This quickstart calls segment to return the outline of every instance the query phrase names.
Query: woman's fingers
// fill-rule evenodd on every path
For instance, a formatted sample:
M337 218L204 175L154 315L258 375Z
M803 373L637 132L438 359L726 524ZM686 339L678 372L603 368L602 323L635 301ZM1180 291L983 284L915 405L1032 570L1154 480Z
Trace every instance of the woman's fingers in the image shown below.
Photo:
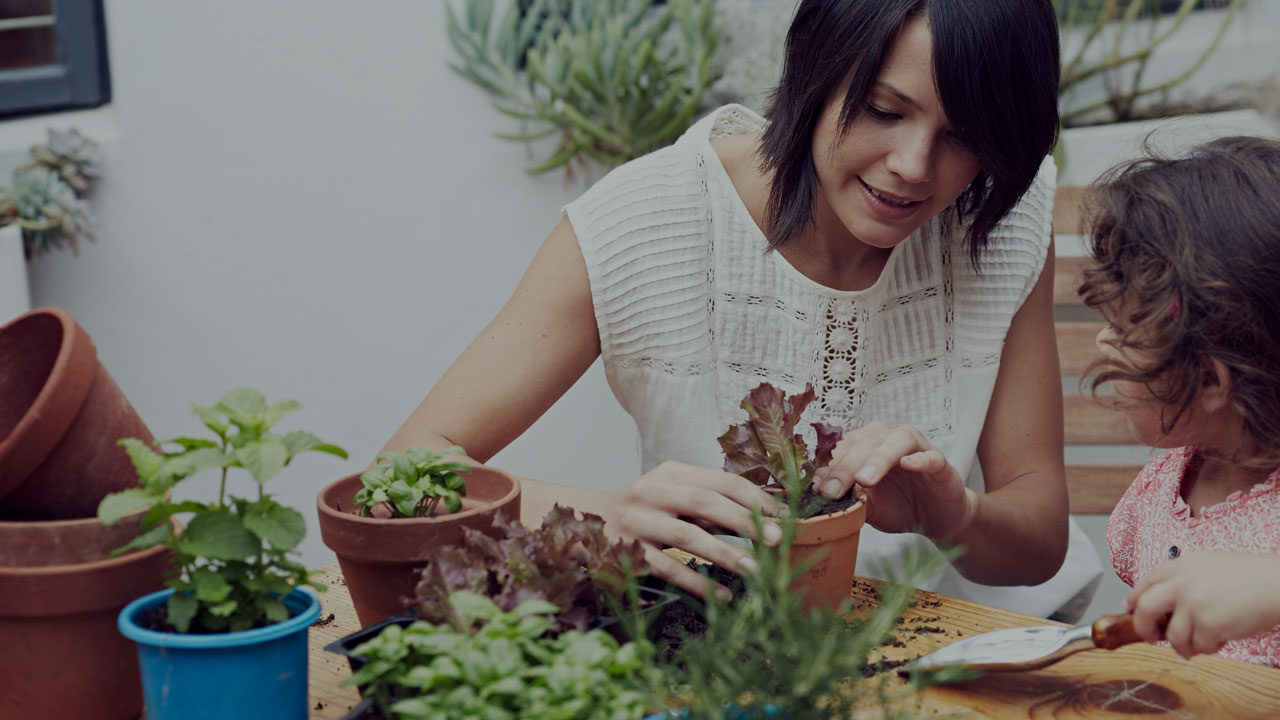
M856 483L866 487L872 487L894 468L900 466L915 472L936 472L946 467L946 458L925 439L918 429L906 425L891 429L881 423L874 423L844 437L833 456L833 462L816 475L821 479L818 488L823 495L834 498L842 496Z
M786 508L766 492L741 477L720 471L684 466L685 476L682 481L655 483L641 504L660 511L666 518L687 517L696 520L698 526L719 528L756 540L757 536L752 510L757 507L766 515L778 515ZM765 520L763 542L769 545L776 545L782 535L776 524ZM654 534L652 527L644 533L647 538L694 552L692 548L681 545L678 538L661 537ZM681 520L682 525L691 524Z
M646 559L653 574L694 595L705 598L709 589L724 599L728 599L730 590L722 585L716 584L684 563L660 550L651 544L646 543Z

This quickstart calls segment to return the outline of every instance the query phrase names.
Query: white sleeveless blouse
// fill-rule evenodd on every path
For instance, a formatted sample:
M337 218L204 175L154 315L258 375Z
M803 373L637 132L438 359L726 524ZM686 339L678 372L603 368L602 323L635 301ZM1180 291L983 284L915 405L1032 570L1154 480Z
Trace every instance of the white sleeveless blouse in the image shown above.
M872 421L916 425L977 490L983 489L975 452L996 379L1005 335L1011 320L1037 280L1048 252L1056 168L1047 157L1031 189L991 234L977 273L959 242L964 230L954 226L943 242L943 219L935 218L893 249L877 283L862 291L835 291L805 277L776 252L767 252L766 239L746 209L709 139L764 129L764 119L744 107L729 104L692 126L674 145L618 167L565 209L586 260L607 379L617 399L638 425L642 473L668 459L717 469L724 462L716 438L745 415L738 405L749 390L766 381L792 394L811 382L819 395L803 419L807 443L813 448L811 422L822 421L852 429ZM1095 550L1072 520L1070 555L1056 578L1035 587L988 587L969 582L948 566L925 588L1032 614L1047 616L1091 583L1102 571ZM898 566L908 543L933 551L932 544L916 534L884 534L868 526L863 531L857 562L859 574L883 577Z

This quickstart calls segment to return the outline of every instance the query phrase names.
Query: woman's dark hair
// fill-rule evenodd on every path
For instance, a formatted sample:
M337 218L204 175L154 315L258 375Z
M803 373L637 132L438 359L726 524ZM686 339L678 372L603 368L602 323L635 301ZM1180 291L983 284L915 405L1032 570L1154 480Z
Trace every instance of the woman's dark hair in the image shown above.
M982 169L954 205L959 220L972 219L966 237L975 267L990 232L1029 188L1045 156L1052 150L1058 131L1057 89L1060 69L1058 29L1051 0L801 0L787 36L783 74L772 96L761 148L761 167L774 173L767 211L769 248L776 248L805 231L812 221L818 182L812 156L812 137L823 110L856 65L840 114L840 132L845 134L858 115L892 45L908 20L924 14L932 35L933 66L940 99L954 131L979 159Z
M1207 357L1219 358L1230 370L1232 403L1259 449L1254 458L1269 464L1280 457L1280 141L1250 137L1228 137L1200 145L1186 157L1174 159L1154 154L1149 143L1144 157L1110 169L1086 194L1085 209L1096 267L1087 271L1079 293L1086 303L1118 323L1121 333L1115 345L1142 351L1151 362L1139 369L1098 360L1089 370L1092 388L1116 379L1146 384L1155 398L1174 410L1161 416L1162 432L1169 433L1194 401L1205 377Z

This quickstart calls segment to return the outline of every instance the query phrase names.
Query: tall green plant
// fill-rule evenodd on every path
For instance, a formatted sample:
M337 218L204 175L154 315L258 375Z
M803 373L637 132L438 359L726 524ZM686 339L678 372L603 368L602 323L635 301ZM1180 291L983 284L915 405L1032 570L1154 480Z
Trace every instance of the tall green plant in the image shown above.
M607 165L619 164L666 145L678 137L704 107L705 92L714 79L710 61L721 36L714 18L714 0L672 0L660 6L652 0L514 0L500 21L493 23L493 0L463 0L463 12L456 12L452 3L446 4L449 38L461 61L452 65L454 70L492 95L494 108L533 127L498 137L525 142L558 135L558 146L548 157L528 168L531 173L542 173L591 159Z
M260 391L241 387L226 394L213 407L191 406L216 439L180 437L157 444L177 446L177 450L157 452L136 437L120 440L137 470L140 486L107 496L98 507L98 520L109 525L141 509L149 508L142 520L142 534L113 554L160 545L170 549L175 573L165 583L174 590L167 603L168 623L180 632L215 632L244 630L287 620L289 611L281 599L299 584L325 589L311 579L312 572L289 558L305 535L305 521L300 513L279 503L265 491L265 484L302 452L320 451L346 459L346 451L300 429L281 436L271 431L276 421L302 407L292 399L269 405ZM176 484L206 470L220 470L221 480L216 502L172 501L169 493ZM249 474L257 487L256 500L227 495L228 470L238 467ZM193 514L184 531L175 533L170 518L185 513Z
M1062 110L1063 125L1078 124L1091 118L1102 118L1118 122L1134 119L1138 100L1172 89L1199 70L1219 45L1226 30L1235 18L1244 0L1223 0L1226 6L1214 36L1190 64L1175 75L1159 82L1149 82L1145 76L1156 49L1181 30L1200 0L1182 0L1173 16L1163 16L1159 0L1054 0L1061 27L1067 33L1079 33L1080 42L1074 51L1064 56L1060 80L1060 97L1066 98L1083 82L1101 74L1105 77L1106 97L1094 103Z
M907 552L902 573L881 588L878 605L862 618L846 619L847 607L837 610L822 606L806 610L791 584L805 568L791 564L789 549L795 530L795 518L770 519L782 525L783 541L776 547L754 546L760 570L743 576L746 590L730 601L709 595L705 607L706 633L683 643L671 662L665 665L654 693L681 708L680 718L691 720L753 719L774 716L802 720L856 717L912 718L912 700L925 685L945 683L972 676L966 668L951 668L931 674L915 674L905 686L876 663L879 649L889 644L906 608L911 604L914 588L959 554L958 549L942 553ZM757 533L764 519L756 512Z

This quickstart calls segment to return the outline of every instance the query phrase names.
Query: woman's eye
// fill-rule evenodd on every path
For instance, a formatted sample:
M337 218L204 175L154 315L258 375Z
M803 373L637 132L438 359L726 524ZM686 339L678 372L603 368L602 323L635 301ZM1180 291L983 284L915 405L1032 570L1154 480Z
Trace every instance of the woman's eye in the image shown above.
M867 104L864 109L874 118L878 120L887 121L899 119L901 116L897 114L878 108L871 104Z

